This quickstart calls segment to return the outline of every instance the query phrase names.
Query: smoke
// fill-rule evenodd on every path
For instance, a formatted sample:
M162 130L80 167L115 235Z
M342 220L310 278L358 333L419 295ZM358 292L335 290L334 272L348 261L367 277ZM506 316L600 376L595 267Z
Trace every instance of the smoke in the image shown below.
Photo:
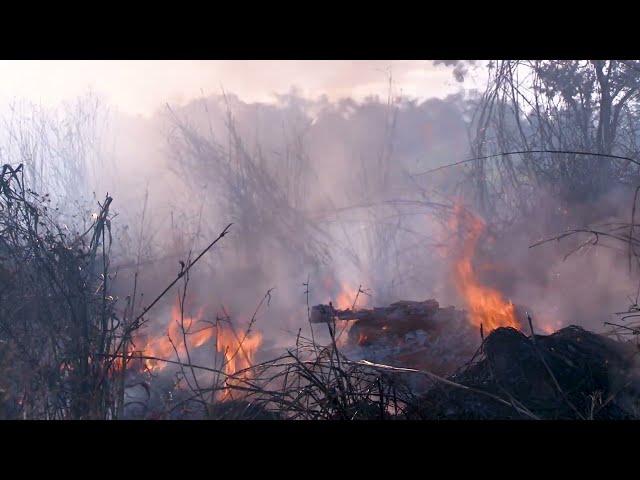
M332 101L322 98L312 101L292 93L279 97L276 103L247 103L232 95L207 97L180 107L169 107L146 119L111 111L109 137L100 139L113 160L113 167L101 175L101 189L114 197L118 251L111 263L120 267L118 275L119 296L130 295L138 263L138 288L148 300L179 272L179 261L195 255L228 223L234 222L230 235L194 269L190 283L190 303L195 309L204 304L212 319L224 309L241 324L246 324L266 291L274 287L271 301L256 325L270 338L289 344L299 329L307 330L306 282L309 286L309 304L329 303L347 289L354 298L359 286L369 294L359 294L359 304L379 305L400 299L443 298L444 263L437 246L437 228L432 209L416 192L410 173L456 160L466 153L465 97L459 95L420 102L399 98ZM169 317L170 300L158 313L160 329Z
M100 129L90 128L86 143L96 148L75 151L78 165L85 161L87 174L68 181L84 203L94 202L107 192L114 198L114 252L112 257L117 295L124 301L137 282L136 308L140 311L180 272L180 262L194 257L229 223L234 222L231 233L191 271L187 307L192 314L202 307L209 322L225 311L241 326L248 324L265 293L273 288L268 305L258 312L256 328L264 333L267 345L290 344L300 328L307 333L307 288L310 305L334 301L346 291L353 298L360 287L367 292L357 295L361 304L382 305L402 299L413 300L436 298L442 304L462 304L451 279L451 260L442 252L447 233L442 226L457 192L461 171L452 169L421 183L412 174L468 157L468 115L473 99L461 94L419 102L396 96L336 100L304 98L293 90L273 103L246 102L231 94L206 97L178 107L168 106L150 117L136 117L105 107ZM562 231L567 225L549 221L548 211L558 207L550 194L548 204L507 236L491 238L490 231L475 260L482 279L500 289L513 303L530 307L536 317L555 326L572 323L596 328L608 313L625 308L628 294L635 295L623 255L610 249L592 249L562 260L572 243L528 247L538 239ZM586 221L620 219L630 204L629 191L613 190L596 216L593 205L574 205L585 211L572 217ZM150 333L165 330L177 292L171 292L165 302L151 312ZM61 134L67 146L80 144ZM87 126L87 117L76 116L77 123ZM49 122L64 125L70 116ZM23 158L27 163L35 164L32 156ZM65 162L65 154L54 161Z
M563 207L551 192L545 193L538 209L524 221L516 223L509 233L497 238L485 249L485 260L493 259L493 269L486 276L516 303L528 307L536 320L535 324L555 329L572 324L596 331L604 331L604 321L615 321L615 312L625 311L634 302L638 292L637 264L629 264L628 245L618 240L584 232L554 240L573 229L607 232L611 226L630 219L634 191L628 187L612 185L607 194L594 201L586 199ZM553 240L536 246L540 240Z

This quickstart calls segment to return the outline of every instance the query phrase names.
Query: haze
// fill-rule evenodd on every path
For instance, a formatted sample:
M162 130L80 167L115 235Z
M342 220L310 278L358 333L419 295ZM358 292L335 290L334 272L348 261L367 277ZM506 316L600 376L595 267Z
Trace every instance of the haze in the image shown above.
M314 99L325 95L331 100L350 97L357 100L374 95L385 97L388 91L388 75L392 74L395 88L404 95L422 100L431 97L441 98L460 89L449 68L429 61L293 61L242 60L220 61L156 61L120 60L50 61L0 61L0 103L5 104L16 99L24 99L50 107L90 91L102 96L111 107L128 114L150 116L166 103L184 104L195 98L228 91L249 102L268 102L274 100L276 95L290 92L294 87L301 96Z

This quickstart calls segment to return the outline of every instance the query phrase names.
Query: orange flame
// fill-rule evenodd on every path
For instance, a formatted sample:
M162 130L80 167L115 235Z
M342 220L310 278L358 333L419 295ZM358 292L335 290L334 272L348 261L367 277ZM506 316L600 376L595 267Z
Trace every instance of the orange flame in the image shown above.
M227 376L225 383L225 387L232 387L239 384L244 380L250 379L251 375L250 371L243 371L253 366L255 354L262 343L262 335L258 332L249 332L238 335L234 329L230 326L220 324L218 328L216 347L217 351L224 355L223 369ZM219 397L220 402L232 399L232 390L229 388L225 388Z
M322 280L322 285L328 298L336 309L342 310L351 309L356 301L359 306L367 303L366 295L359 294L359 287L352 287L347 282L341 281L337 281L334 277L327 275ZM337 295L335 292L339 289Z
M358 294L358 290L351 287L344 283L343 282L341 290L338 294L335 301L335 308L342 310L347 309L352 309L353 305Z
M179 298L172 308L168 327L163 334L150 338L141 349L144 365L149 371L156 372L164 370L168 364L158 359L170 359L176 357L176 350L181 359L185 357L187 348L194 349L208 344L216 336L216 350L224 356L222 367L226 376L225 387L236 385L249 378L249 373L243 371L253 366L255 354L262 343L262 335L258 332L243 332L239 334L229 324L208 325L202 321L203 309L199 310L195 316L182 315ZM225 388L219 398L222 401L231 399L231 389ZM134 358L133 348L130 356ZM152 359L143 357L157 357Z
M459 293L463 296L469 315L470 322L477 327L483 326L486 331L490 331L500 327L510 327L519 328L520 325L516 317L514 304L505 300L500 292L490 287L481 284L472 266L472 259L476 250L477 243L485 228L485 224L477 217L459 205L455 205L454 210L454 215L451 226L456 230L461 226L467 227L469 232L462 244L462 254L454 263L454 280Z
M172 308L170 318L167 329L160 335L150 338L146 343L142 349L142 354L147 357L156 357L162 359L169 359L175 356L176 349L179 355L186 353L184 337L186 336L187 344L187 348L196 348L203 345L213 337L213 326L202 325L203 310L201 308L195 316L182 315L179 298ZM144 366L151 371L157 372L166 368L168 363L153 359L144 359ZM183 336L182 324L187 333Z
M336 297L334 308L341 310L352 309L357 310L357 306L354 306L357 297L359 303L364 299L358 295L358 289L350 287L350 286L343 282L341 288L341 290ZM343 347L347 345L349 337L349 332L354 323L353 321L343 320L336 320L336 343L338 347Z

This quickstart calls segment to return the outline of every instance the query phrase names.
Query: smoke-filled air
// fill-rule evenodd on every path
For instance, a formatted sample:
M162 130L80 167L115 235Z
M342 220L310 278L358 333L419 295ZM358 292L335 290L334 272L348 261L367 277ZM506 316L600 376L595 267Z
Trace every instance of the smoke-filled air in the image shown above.
M636 226L640 182L640 61L592 60L416 61L138 61L0 62L0 418L5 419L225 419L229 420L640 419L640 371L637 361L640 306L640 224Z

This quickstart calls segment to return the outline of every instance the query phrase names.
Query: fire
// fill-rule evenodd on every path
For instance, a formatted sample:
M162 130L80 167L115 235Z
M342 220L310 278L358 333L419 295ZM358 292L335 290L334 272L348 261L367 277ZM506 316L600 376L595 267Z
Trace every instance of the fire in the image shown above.
M335 308L340 310L353 309L357 299L359 306L366 302L366 295L359 295L359 287L353 287L344 281L338 282L333 276L325 276L322 280L322 285L327 295Z
M562 322L555 319L546 315L540 315L534 318L534 327L537 333L539 333L538 330L546 335L550 335L563 327Z
M186 348L195 349L211 343L215 336L215 347L218 353L222 354L221 368L226 375L224 387L230 387L239 383L250 378L250 374L244 371L253 366L255 354L262 343L262 335L258 332L237 332L230 324L218 322L217 326L211 325L202 321L203 309L199 310L195 316L182 316L179 299L172 307L168 328L160 335L150 338L141 349L143 357L155 357L159 359L170 359L176 357L176 350L181 359L186 358ZM159 360L146 358L144 362L145 367L151 372L158 372L166 368L167 363ZM232 398L231 388L224 388L218 399L224 401Z
M345 283L343 282L341 290L338 294L335 301L335 308L342 310L347 309L351 309L358 294L358 290L350 287Z
M358 294L358 289L350 287L350 286L343 282L340 291L336 297L335 303L334 307L339 310L354 309L358 309L354 305L357 296L360 302L361 298ZM349 331L353 325L353 321L348 321L336 320L336 343L338 347L344 347L348 342Z
M544 324L541 326L541 330L546 334L549 335L553 334L556 330L556 329L553 325L549 324Z
M176 350L180 356L186 353L186 348L197 348L208 342L214 334L213 327L202 323L203 311L201 308L195 316L182 315L179 298L175 303L172 307L167 329L160 335L150 338L142 348L142 354L146 357L154 357L162 359L169 359L175 356ZM168 363L153 359L144 359L145 368L155 372L163 370ZM182 325L184 325L185 335L183 335ZM187 345L185 348L185 338L186 337Z
M478 327L482 326L487 332L500 327L510 327L519 328L520 325L516 317L514 304L505 300L500 292L490 287L481 284L473 268L472 261L478 241L485 229L485 224L477 217L459 205L455 205L452 227L457 230L460 226L469 230L462 244L462 251L460 257L454 262L454 280L459 293L463 296L472 324Z
M253 366L255 354L262 343L262 335L258 332L249 332L238 334L231 326L227 325L219 324L216 342L216 348L218 352L223 354L224 358L223 368L227 378L224 383L225 387L231 387L240 384L244 380L248 380L251 376L250 371L244 371ZM231 388L225 388L219 397L219 401L225 401L233 398Z

